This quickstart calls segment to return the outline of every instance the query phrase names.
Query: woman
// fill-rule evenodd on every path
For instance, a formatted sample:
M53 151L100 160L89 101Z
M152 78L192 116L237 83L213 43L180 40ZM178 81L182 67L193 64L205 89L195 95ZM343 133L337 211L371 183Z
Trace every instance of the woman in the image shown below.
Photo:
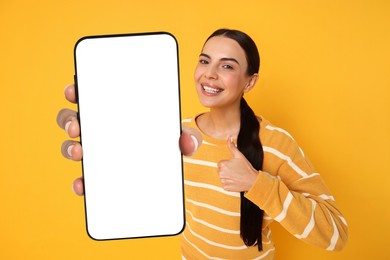
M198 115L183 121L184 130L180 140L180 146L183 153L191 156L184 156L184 164L186 204L186 227L181 236L181 246L183 259L274 259L274 248L269 227L270 223L275 220L296 237L314 245L330 250L341 250L346 243L348 230L346 222L337 207L333 197L318 173L316 173L295 141L287 132L270 124L265 118L256 116L242 96L255 86L258 76L260 60L257 48L252 39L244 33L236 30L221 29L214 32L205 42L194 75L197 92L202 105L209 108L209 112ZM59 114L58 121L71 137L78 137L79 127L74 111L62 110ZM82 149L79 143L66 140L62 150L65 157L80 161L82 155ZM81 177L74 182L74 190L78 195L83 195L83 186ZM65 92L67 99L74 102L74 86L69 86Z

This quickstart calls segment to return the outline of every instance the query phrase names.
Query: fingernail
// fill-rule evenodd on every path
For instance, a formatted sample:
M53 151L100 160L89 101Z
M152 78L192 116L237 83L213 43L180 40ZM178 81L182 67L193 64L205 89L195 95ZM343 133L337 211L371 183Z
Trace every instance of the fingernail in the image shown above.
M72 156L72 150L74 146L75 145L70 145L67 149L67 153L71 158Z
M65 125L65 130L68 135L69 135L68 131L69 127L72 122L73 121L68 121Z
M196 137L192 135L190 135L191 139L193 140L194 146L194 152L197 151L197 150L199 146L199 145L198 141Z
M236 145L238 144L234 143L234 138L232 136L228 139L230 139L231 144L235 146L236 147L238 146Z

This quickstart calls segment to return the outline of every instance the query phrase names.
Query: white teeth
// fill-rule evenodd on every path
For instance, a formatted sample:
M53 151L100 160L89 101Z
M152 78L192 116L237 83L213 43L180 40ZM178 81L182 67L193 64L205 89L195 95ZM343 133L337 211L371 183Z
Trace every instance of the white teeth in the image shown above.
M206 86L203 86L203 88L206 92L214 94L219 93L223 91L222 89L217 89Z

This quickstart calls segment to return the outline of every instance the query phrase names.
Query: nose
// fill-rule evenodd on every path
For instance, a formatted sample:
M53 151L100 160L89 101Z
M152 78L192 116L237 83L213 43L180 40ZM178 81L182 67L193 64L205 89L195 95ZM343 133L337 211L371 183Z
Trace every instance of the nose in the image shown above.
M217 68L215 66L209 65L206 70L204 74L204 76L208 79L217 79L218 77Z

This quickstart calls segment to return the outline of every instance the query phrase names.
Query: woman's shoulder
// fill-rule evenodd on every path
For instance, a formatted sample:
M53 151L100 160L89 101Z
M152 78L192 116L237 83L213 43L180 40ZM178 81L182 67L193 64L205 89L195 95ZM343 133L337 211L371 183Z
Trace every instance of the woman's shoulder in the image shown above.
M261 116L258 116L260 123L260 138L263 145L269 147L279 150L289 151L290 152L295 151L298 147L298 145L291 134L286 130L273 124L265 118Z
M188 117L181 120L182 125L183 124L188 124L192 123L193 119L193 117Z
M181 122L183 125L190 126L194 124L196 124L196 117L199 115L197 115L190 117L186 117L181 120Z
M270 134L281 134L281 137L284 137L289 139L294 140L294 139L290 133L286 130L273 124L268 120L262 116L257 116L258 119L260 123L260 132L261 130L265 131Z
M184 117L181 122L182 122L182 124L188 127L197 128L198 128L197 125L196 121L197 117L198 117L203 114L205 113L200 113L193 116L189 117Z

